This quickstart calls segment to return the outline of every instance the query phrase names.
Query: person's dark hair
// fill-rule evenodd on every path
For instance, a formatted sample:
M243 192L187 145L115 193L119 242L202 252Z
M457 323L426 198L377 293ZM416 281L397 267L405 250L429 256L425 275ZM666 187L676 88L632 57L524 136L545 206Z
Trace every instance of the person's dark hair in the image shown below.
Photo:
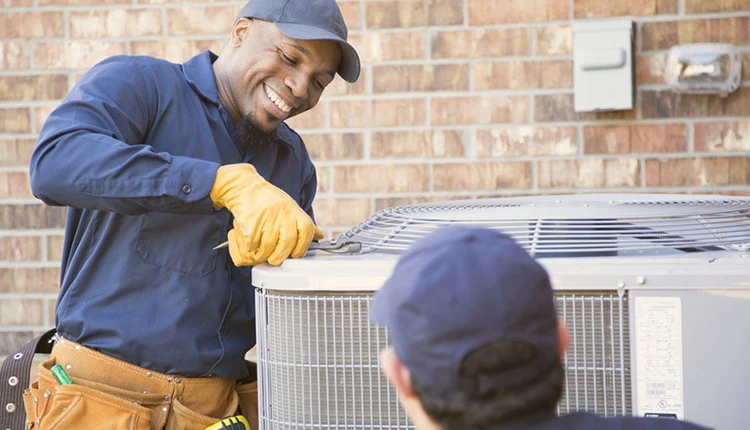
M522 366L534 358L534 348L527 343L513 340L503 340L479 347L464 358L461 367L461 386L448 393L431 392L428 387L412 379L412 387L426 413L444 429L482 430L491 426L514 421L529 416L552 413L561 396L564 379L564 372L561 362L557 359L534 379L516 386L479 395L474 389L476 380L483 375L490 375L503 372Z

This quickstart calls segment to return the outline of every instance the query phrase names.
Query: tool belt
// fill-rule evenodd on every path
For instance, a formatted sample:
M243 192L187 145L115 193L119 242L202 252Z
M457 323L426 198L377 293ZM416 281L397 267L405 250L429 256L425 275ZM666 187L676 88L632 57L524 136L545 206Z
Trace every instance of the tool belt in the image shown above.
M29 387L31 368L35 354L50 354L53 346L53 340L56 330L52 329L29 342L5 359L0 370L0 419L0 429L19 430L25 429L26 415L23 400L23 392Z

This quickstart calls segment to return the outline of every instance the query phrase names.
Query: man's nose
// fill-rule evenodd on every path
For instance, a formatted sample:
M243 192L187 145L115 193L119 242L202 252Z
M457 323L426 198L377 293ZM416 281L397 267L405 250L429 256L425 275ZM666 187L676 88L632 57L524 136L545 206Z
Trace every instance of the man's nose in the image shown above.
M301 74L287 76L283 82L291 89L293 95L296 99L305 100L308 98L309 80L307 77L300 73Z

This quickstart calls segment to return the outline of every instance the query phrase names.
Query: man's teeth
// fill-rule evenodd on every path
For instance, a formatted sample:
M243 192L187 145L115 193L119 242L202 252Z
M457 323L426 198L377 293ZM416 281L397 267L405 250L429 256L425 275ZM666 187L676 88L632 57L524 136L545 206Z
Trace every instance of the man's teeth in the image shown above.
M285 103L275 92L268 87L266 87L266 91L267 95L274 103L281 110L286 113L290 112L292 108Z

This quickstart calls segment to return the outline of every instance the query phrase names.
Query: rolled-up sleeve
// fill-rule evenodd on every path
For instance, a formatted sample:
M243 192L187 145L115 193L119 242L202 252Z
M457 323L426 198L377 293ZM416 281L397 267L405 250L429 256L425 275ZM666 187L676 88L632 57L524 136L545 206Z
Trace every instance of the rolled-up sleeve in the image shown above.
M47 204L70 206L75 208L101 210L133 215L153 211L183 213L209 213L214 211L209 196L219 163L161 152L144 142L159 108L159 92L153 75L145 68L139 68L137 62L120 61L115 57L98 64L89 71L45 122L32 155L30 166L30 180L33 194Z

